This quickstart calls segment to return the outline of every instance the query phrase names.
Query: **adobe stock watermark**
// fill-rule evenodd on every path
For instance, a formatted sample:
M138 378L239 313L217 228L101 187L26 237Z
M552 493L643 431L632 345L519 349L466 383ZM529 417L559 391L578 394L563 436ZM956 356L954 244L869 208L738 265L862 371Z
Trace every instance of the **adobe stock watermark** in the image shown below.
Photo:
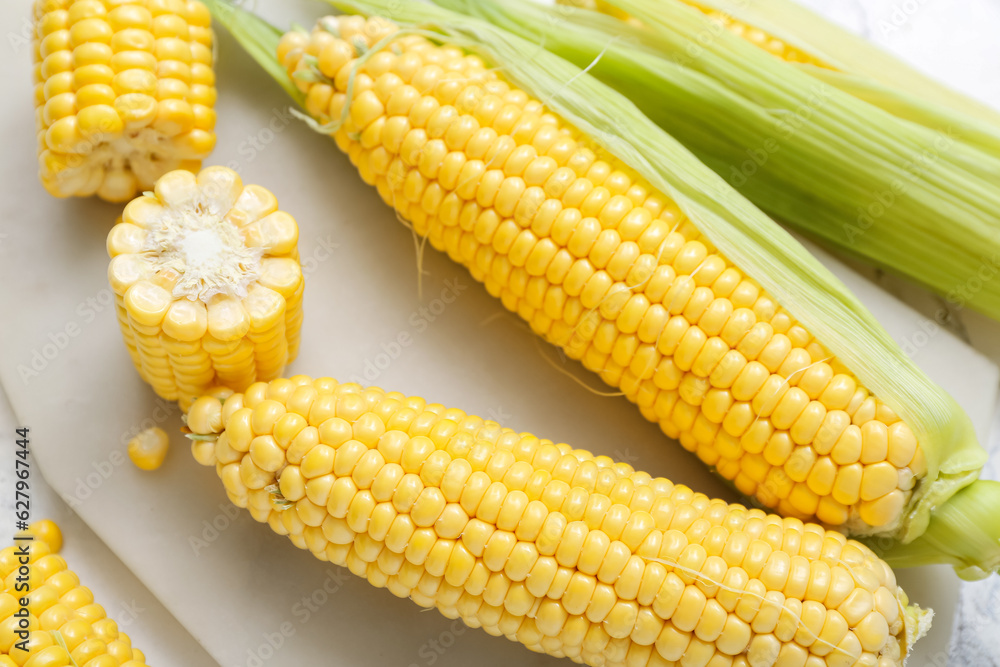
M143 607L140 607L134 598L129 602L120 601L118 612L111 617L115 619L120 630L124 630L133 625L147 609Z
M30 15L23 15L19 25L14 29L8 31L6 37L11 51L16 54L26 50L31 50L36 32L34 23L31 19Z
M734 188L741 188L769 162L772 156L781 150L783 140L787 140L800 130L812 117L816 112L826 105L833 93L833 89L826 85L817 84L812 87L808 100L792 112L790 117L781 119L776 128L775 135L768 138L760 145L754 148L747 148L745 152L748 158L738 166L730 165L731 173L728 181Z
M380 351L364 359L362 372L350 375L350 381L364 385L372 384L397 360L401 357L405 349L413 344L416 336L426 331L435 320L468 288L468 284L458 278L446 280L438 296L412 312L407 320L409 327L401 331L393 338L380 344Z
M888 187L872 193L872 198L866 207L858 207L855 223L844 223L843 228L847 242L853 244L873 227L907 192L910 185L922 176L926 171L940 160L943 154L957 142L957 133L950 127L943 132L938 132L932 147L922 149L902 166L906 176L895 178Z
M711 44L719 39L721 35L727 32L726 24L733 20L733 15L725 11L720 11L717 20L708 20L710 26L699 32L693 41L689 41L685 47L683 56L673 56L674 62L686 66L701 58ZM751 5L754 0L737 0L732 3L736 9L742 9Z
M625 463L634 467L641 461L639 455L631 451L629 447L622 449L616 449L613 453L612 457L618 462Z
M63 499L70 507L77 509L111 478L117 470L129 460L126 453L127 443L139 433L164 423L179 412L179 407L173 402L157 397L155 401L155 406L149 417L129 427L119 438L119 446L112 450L106 457L91 464L92 470L81 476L76 478L72 494L61 494Z
M406 667L431 667L451 648L455 645L460 637L470 629L460 620L455 619L449 627L433 638L423 643L417 650L417 655L420 660L419 662L412 662Z
M203 520L200 533L189 535L188 542L196 558L205 549L217 541L225 531L238 521L246 514L238 507L230 502L218 504L219 512L210 519Z
M46 371L50 364L83 332L84 328L94 322L100 314L114 306L115 299L112 289L106 288L78 303L73 312L74 316L66 321L55 330L48 334L44 343L30 350L27 361L17 366L17 372L25 386Z
M251 163L276 140L277 136L286 130L296 119L292 112L291 107L273 108L268 122L260 128L255 133L249 134L237 146L236 151L239 158L231 161L225 165L234 171L239 172L246 165Z
M937 336L940 331L955 323L956 315L961 312L972 299L988 284L1000 276L1000 253L994 253L993 257L984 258L967 279L949 291L945 298L951 308L943 306L937 309L932 317L924 318L913 332L898 341L904 353L912 359Z
M898 32L909 23L912 18L927 4L927 0L903 0L905 1L893 4L892 8L887 18L880 19L876 24L883 38L887 39L893 34Z
M317 239L311 251L308 255L304 254L300 254L300 264L303 277L307 277L316 271L319 267L333 256L336 250L340 248L340 244L334 241L330 234L324 237Z
M247 649L245 662L232 667L262 667L303 627L339 592L345 581L352 576L348 570L342 568L326 570L326 577L322 584L293 604L290 610L293 620L284 621L275 630L261 634L261 640L257 645Z

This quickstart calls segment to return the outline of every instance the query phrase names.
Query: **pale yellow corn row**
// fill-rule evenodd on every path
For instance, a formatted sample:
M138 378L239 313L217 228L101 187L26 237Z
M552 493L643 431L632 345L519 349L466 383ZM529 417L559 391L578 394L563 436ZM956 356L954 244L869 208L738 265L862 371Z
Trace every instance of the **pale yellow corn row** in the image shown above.
M898 524L915 486L926 473L926 463L912 430L886 405L870 393L752 279L728 262L673 204L614 158L601 159L591 144L523 92L512 88L478 58L416 36L404 36L358 64L359 54L395 28L384 22L328 17L315 31L286 33L277 54L306 95L308 112L322 123L340 120L347 104L346 122L332 135L369 183L422 235L463 265L537 332L621 390L651 420L748 495L786 515L809 518L861 532L887 530ZM349 106L346 91L352 72L357 72Z
M832 69L832 67L811 55L758 28L739 21L729 14L697 3L683 0L688 5L700 11L729 31L787 62L797 62ZM565 5L595 10L637 25L642 25L637 20L630 17L626 13L602 0L557 0L557 4Z
M243 395L224 390L198 399L187 414L196 460L215 467L231 501L320 559L340 565L397 595L542 652L595 666L822 667L887 667L900 665L923 620L896 583L892 570L865 546L816 525L727 504L601 456L542 439L422 399L322 378L296 377L251 385Z
M300 337L304 283L297 251L298 227L293 217L280 210L274 194L257 185L244 186L235 171L221 167L208 167L197 176L181 169L167 174L157 181L154 191L132 201L108 236L109 280L116 297L118 319L129 352L142 377L165 399L181 401L182 407L216 383L242 390L255 381L277 378L297 354Z
M149 189L160 175L180 167L196 171L214 146L215 104L216 96L209 10L197 0L34 0L36 33L34 77L41 181L50 193L59 197L96 195L110 201L127 201L144 189Z
M38 522L51 524L53 530L46 530L48 541L39 538L31 542L20 542L0 552L0 574L3 578L3 590L0 594L0 667L146 667L145 657L141 651L132 647L129 638L94 600L92 593L67 566L65 560L56 554L60 546L51 542L52 537L61 541L58 531L51 522ZM23 627L20 615L22 597L27 599L28 616ZM25 641L17 632L25 629L30 633ZM18 585L28 585L28 590L20 589Z

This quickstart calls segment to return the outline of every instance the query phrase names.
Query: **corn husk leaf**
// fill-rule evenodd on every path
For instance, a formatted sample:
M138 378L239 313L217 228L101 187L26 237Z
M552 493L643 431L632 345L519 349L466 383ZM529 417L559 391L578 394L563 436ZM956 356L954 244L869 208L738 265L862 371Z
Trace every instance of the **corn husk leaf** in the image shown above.
M952 89L917 71L896 57L868 41L836 25L794 0L697 0L696 5L726 14L747 25L756 27L810 55L842 72L854 74L915 97L936 103L993 125L1000 128L1000 113ZM882 21L878 27L887 34L899 30L899 24L907 22L909 17L901 6L895 6L894 15ZM653 4L664 4L672 0L654 0Z
M991 178L996 178L1000 153L1000 124L991 124L971 115L963 113L862 76L801 64L802 69L816 78L904 120L912 121L937 132L953 133L969 146L976 148L975 159L962 166Z
M913 539L925 529L932 508L975 479L986 455L976 442L970 421L953 400L919 371L850 292L791 237L641 113L628 100L560 58L495 26L428 5L396 0L347 0L330 2L339 8L372 16L391 16L394 22L439 32L439 39L478 52L503 70L504 74L650 180L653 185L672 198L721 251L752 276L850 367L858 370L859 378L891 404L911 424L924 446L930 472L894 537Z
M300 106L304 103L304 95L289 78L275 56L279 42L283 32L258 16L226 1L208 0L204 3L209 8L215 21L225 26L237 41Z
M673 0L615 0L613 4L644 20L649 28L640 28L597 12L565 7L544 7L526 0L438 0L438 4L485 18L568 59L632 99L639 108L764 210L808 235L853 256L910 279L947 297L954 305L973 308L1000 320L1000 158L995 127L906 94L878 88L869 80L847 75L827 74L812 76L819 68L794 67L728 32L698 11ZM901 108L922 122L914 122L891 112ZM861 98L839 89L867 90ZM877 98L886 110L864 100Z

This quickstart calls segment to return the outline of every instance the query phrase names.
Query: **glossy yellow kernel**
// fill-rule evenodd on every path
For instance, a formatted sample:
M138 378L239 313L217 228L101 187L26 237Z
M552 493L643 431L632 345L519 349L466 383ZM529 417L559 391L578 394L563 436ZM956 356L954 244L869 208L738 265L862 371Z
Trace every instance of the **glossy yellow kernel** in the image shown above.
M888 452L888 428L883 422L873 420L865 423L861 427L862 441L862 450L860 461L864 464L870 464L877 463L886 459Z
M860 499L860 495L863 472L863 466L857 462L853 464L841 467L838 471L833 490L832 497L839 502L846 505L852 505Z
M57 524L53 521L48 519L43 519L32 523L29 527L26 533L32 536L36 539L46 543L53 554L60 551L63 543L63 539L61 531Z
M865 466L863 471L860 492L861 499L866 501L873 500L882 496L896 488L898 481L897 469L890 463L883 461L882 462Z
M843 431L830 452L831 459L839 465L849 465L859 461L863 450L863 440L862 433L859 427L852 424Z
M169 437L164 430L158 427L153 427L138 434L128 442L127 449L129 457L138 468L147 471L157 470L162 464L169 449Z
M898 468L906 466L912 461L918 446L916 438L911 429L903 422L898 422L888 427L888 442L887 459L890 463Z

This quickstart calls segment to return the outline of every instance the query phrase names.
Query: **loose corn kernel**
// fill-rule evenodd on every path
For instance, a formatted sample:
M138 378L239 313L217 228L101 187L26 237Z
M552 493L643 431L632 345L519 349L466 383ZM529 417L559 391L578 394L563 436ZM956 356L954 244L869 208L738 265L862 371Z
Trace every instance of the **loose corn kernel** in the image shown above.
M128 442L127 449L129 457L136 466L142 470L147 471L157 470L162 464L169 449L169 437L165 431L157 426L138 433Z
M902 509L919 487L924 461L913 430L824 351L817 341L752 280L714 249L676 205L519 90L513 90L480 59L418 37L401 37L375 58L357 61L374 42L363 31L350 41L321 25L307 36L293 31L283 38L278 52L289 73L312 69L330 81L295 79L315 103L310 111L319 122L336 124L346 108L348 121L331 133L365 178L432 245L468 267L510 309L527 318L537 332L616 386L666 432L768 508L868 533L893 531L905 517ZM347 86L353 72L356 89L349 99ZM886 465L897 472L891 486ZM326 27L338 25L338 19L324 19ZM317 62L303 58L315 51Z

